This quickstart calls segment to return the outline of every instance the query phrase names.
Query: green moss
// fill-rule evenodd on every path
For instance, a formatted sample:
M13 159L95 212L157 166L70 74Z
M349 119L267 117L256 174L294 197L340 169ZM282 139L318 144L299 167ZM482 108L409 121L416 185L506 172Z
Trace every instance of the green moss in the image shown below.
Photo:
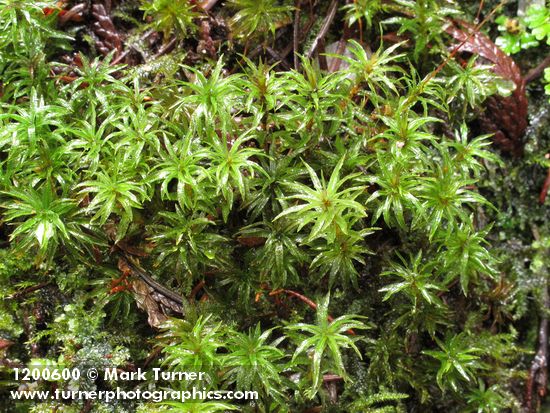
M285 1L219 3L207 14L192 2L125 2L113 12L128 17L114 23L129 31L125 48L134 44L137 66L110 64L117 56L97 57L81 49L74 65L61 65L60 47L68 47L66 36L54 30L56 14L46 19L42 10L51 3L0 1L7 29L0 33L0 73L3 77L0 113L0 290L0 338L13 340L5 355L19 363L53 363L82 368L116 367L130 370L143 365L171 370L201 369L209 373L208 389L258 390L260 401L160 405L138 401L97 402L94 411L198 411L289 412L321 407L328 412L479 411L517 411L537 334L541 291L547 284L548 253L547 206L535 203L547 171L548 114L542 109L531 114L524 159L500 158L488 135L477 136L470 122L489 96L507 92L502 80L476 59L447 61L450 41L442 24L457 13L455 2L433 1L358 2L338 10L324 40L340 40L343 20L359 28L377 48L374 52L351 38L339 71L323 71L323 59L298 56L300 69L286 69L271 58L284 42L293 43L288 25L293 7ZM324 6L309 11L304 1L298 22L311 18L311 31L302 38L313 39L324 24ZM58 386L111 391L122 383L82 380ZM123 382L123 388L180 389L180 383L155 382L149 377L145 383ZM411 37L408 42L377 43L382 26ZM181 318L165 318L177 307L155 282L184 297ZM164 34L147 40L137 17L153 18L146 26ZM202 41L219 52L215 59L193 52ZM529 88L533 108L546 99L537 85ZM150 278L131 270L126 256L138 259ZM70 22L80 47L91 33ZM239 41L219 35L225 17ZM83 403L76 402L57 411L82 411ZM471 21L478 9L465 7L462 17ZM42 56L28 72L29 56ZM47 410L45 403L33 405L34 412ZM169 39L175 52L163 55ZM38 388L52 389L45 381Z

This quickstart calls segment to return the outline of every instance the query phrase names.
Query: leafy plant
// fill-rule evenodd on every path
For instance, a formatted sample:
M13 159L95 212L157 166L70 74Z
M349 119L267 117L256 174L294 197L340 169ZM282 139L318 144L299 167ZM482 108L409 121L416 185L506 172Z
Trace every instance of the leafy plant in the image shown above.
M246 333L233 333L227 345L229 352L224 358L224 365L228 367L224 376L229 383L235 382L237 389L245 390L253 388L262 390L264 397L277 399L284 403L284 395L277 389L282 387L281 373L283 366L280 362L285 356L284 352L276 346L283 340L279 339L270 344L266 343L272 331L268 330L262 331L258 323L255 328Z
M73 69L77 75L74 80L66 85L66 89L70 91L72 107L75 113L85 114L87 119L91 121L91 116L97 114L96 107L102 108L99 110L105 110L118 94L117 92L124 92L124 85L114 76L124 65L111 65L109 64L113 57L113 53L103 60L99 58L91 59L81 53L78 58L82 64Z
M230 0L229 5L237 11L233 16L231 22L234 29L239 37L248 37L254 34L258 34L262 36L269 33L273 36L277 28L284 20L288 18L292 7L287 4L280 5L278 1L274 0Z
M311 166L305 164L314 187L313 189L306 185L299 183L289 183L285 185L296 193L286 198L301 200L306 203L293 206L280 213L275 219L291 215L299 232L307 224L314 224L308 238L308 242L320 237L326 237L328 243L334 242L339 231L347 235L349 226L346 222L350 219L358 219L366 215L363 206L354 200L363 192L364 187L360 186L351 187L340 190L343 185L348 181L358 177L360 173L352 174L340 179L340 172L344 159L342 158L335 167L327 184L322 175L321 180Z
M352 230L348 230L348 234L341 234L337 235L333 243L319 245L313 250L317 253L310 266L311 270L318 270L321 277L328 274L329 286L331 286L337 282L346 286L351 285L357 288L358 286L357 278L359 277L355 264L366 264L362 254L370 252L364 247L363 238L373 233L371 229L365 228L360 232Z
M435 293L443 288L435 282L433 273L435 265L434 261L422 262L422 253L420 250L415 257L411 257L409 262L399 254L398 256L404 265L392 263L391 268L381 274L385 276L396 276L403 280L396 283L387 285L379 290L386 293L383 300L387 300L398 293L403 293L411 302L414 312L418 310L420 300L424 301L428 304L437 306L442 304L440 300Z
M91 220L96 221L103 226L111 216L111 214L115 214L120 218L117 228L116 239L121 240L125 236L129 226L133 219L134 213L134 209L142 208L143 202L150 198L144 187L128 178L128 171L125 170L119 165L109 173L103 170L94 173L95 179L82 182L78 186L82 195L93 194L93 198L86 209L94 214Z
M538 46L538 42L533 34L527 31L527 28L517 19L510 18L504 15L498 17L495 21L498 25L498 30L502 33L494 42L505 52L509 54L515 54L525 49Z
M471 407L470 411L478 413L495 413L501 411L503 409L511 407L508 395L501 391L498 385L493 385L487 388L486 384L481 379L479 382L479 388L474 390L468 397L468 403Z
M67 113L66 108L55 104L51 105L47 105L43 96L38 95L37 91L32 89L28 104L10 108L11 110L0 115L1 118L9 122L0 135L0 148L9 145L22 148L16 155L13 151L9 153L20 163L24 163L29 158L36 155L41 151L47 151L55 148L55 145L64 142L62 134L62 116Z
M243 145L253 137L243 134L233 142L227 142L220 140L214 140L211 145L211 151L210 155L212 167L215 172L216 193L221 194L226 202L222 207L222 213L225 221L226 220L234 202L234 189L238 190L242 200L246 202L249 192L250 180L243 177L244 173L253 178L256 174L264 174L263 168L252 158L262 156L262 152L255 148Z
M6 210L3 218L17 226L10 236L12 240L17 240L18 248L22 251L38 248L37 261L44 260L52 261L58 248L62 246L72 252L84 253L83 249L90 247L98 242L97 237L86 229L86 224L75 203L71 198L59 198L48 185L38 190L30 188L25 190L14 188L4 193L13 200L2 205Z
M289 115L285 113L283 119L287 117L296 122L296 132L303 132L301 141L296 147L300 147L311 139L311 135L315 136L323 132L326 128L326 124L330 122L339 123L347 103L349 82L344 73L337 72L330 74L325 74L315 67L310 60L302 57L302 68L304 73L292 71L286 73L286 83L292 86L292 93L286 102L291 110Z
M455 141L447 143L454 150L453 159L453 163L461 170L463 174L467 176L471 173L476 177L480 175L484 168L482 161L489 162L496 164L501 163L500 158L493 152L489 150L490 143L488 135L482 135L470 140L468 137L468 129L463 123L460 128L455 131Z
M237 407L228 403L218 402L202 402L193 401L189 402L166 402L165 404L173 408L168 409L169 412L192 413L212 413L230 411L239 409Z
M481 349L469 346L465 334L460 334L447 339L444 342L436 338L436 342L441 350L426 350L422 352L436 359L440 362L440 366L437 372L436 379L439 386L444 389L444 384L448 383L454 391L459 391L458 385L460 380L471 381L475 381L476 376L476 372L480 370L482 366L479 360L479 356Z
M435 176L428 177L424 178L423 193L419 196L423 199L422 208L428 212L426 218L428 225L430 238L432 238L440 227L446 222L451 223L451 227L458 222L468 222L468 216L466 212L462 207L463 203L478 203L483 204L487 202L481 195L465 188L473 183L471 180L459 177L453 174L453 166L448 159L443 159L443 166L439 165L436 168L437 172Z
M192 130L202 136L211 138L214 134L217 124L226 135L232 122L231 112L237 102L236 85L237 76L222 77L223 64L220 58L208 78L200 71L190 67L185 68L192 73L195 80L191 82L176 82L184 88L184 93L178 93L179 97L172 106L175 117L182 116L189 119Z
M0 73L2 73L2 88L4 92L0 97L0 101L14 101L18 98L23 98L29 95L32 89L37 90L41 94L55 95L56 88L48 79L51 67L48 61L52 55L67 47L67 41L73 38L69 35L55 30L55 14L48 16L44 15L44 10L54 10L58 7L54 1L26 1L3 0L0 3Z
M424 156L425 146L426 144L435 140L433 135L424 131L426 125L430 123L437 122L437 119L429 117L417 117L407 109L403 109L399 108L393 117L382 116L380 118L387 127L377 138L385 138L388 140L389 152L396 157L414 157L419 158Z
M303 352L312 351L311 362L312 384L311 389L308 393L311 398L317 393L321 384L321 376L323 372L333 367L337 373L344 378L348 378L343 362L342 354L342 350L349 348L353 349L361 359L361 354L355 343L359 338L358 336L349 336L349 329L368 329L367 325L362 321L359 316L349 315L341 316L333 320L329 320L328 316L329 294L318 305L316 313L316 324L310 324L300 323L288 325L286 328L291 332L296 331L305 335L296 349L293 358L294 359Z
M344 6L342 9L346 11L346 20L350 26L357 22L362 28L362 20L364 19L367 27L371 27L373 23L373 19L380 11L384 10L384 8L381 0L358 0Z
M207 198L202 187L202 182L210 178L205 168L201 165L201 161L206 158L209 154L208 150L199 146L190 137L186 137L173 144L167 137L165 137L162 150L159 150L159 155L160 161L154 170L152 179L156 182L160 182L160 190L162 198L168 200L177 200L180 208L191 210L196 207L199 200ZM173 181L176 181L175 192L171 190L173 187Z
M156 264L186 275L184 279L198 275L207 268L225 268L230 260L226 246L227 239L213 231L209 231L210 226L215 226L215 223L202 214L191 216L186 215L180 208L176 207L176 212L162 212L158 215L162 220L148 229L152 235L150 239L155 243L155 248L158 252Z
M287 221L282 220L274 223L268 222L263 222L242 228L239 236L245 238L249 238L261 240L265 239L265 243L254 253L251 264L258 271L261 276L262 280L270 280L272 288L278 288L283 287L291 282L296 283L299 279L298 267L309 260L308 254L301 250L300 245L301 237L292 232Z
M98 169L104 156L108 156L114 152L112 143L111 142L114 119L114 115L107 116L103 121L99 120L95 112L92 108L90 120L79 120L74 127L66 128L64 132L69 132L71 136L70 140L64 148L67 152L67 156L71 164L79 164L88 170L90 174L95 173Z
M185 320L171 319L165 324L166 330L163 336L165 343L163 351L166 355L164 363L176 371L186 371L201 372L205 373L202 383L206 384L209 382L216 383L217 372L221 367L221 360L216 351L223 345L223 331L220 323L214 323L211 315L204 316L200 315L196 320Z
M386 48L380 47L376 52L371 54L366 51L364 47L354 40L349 40L349 50L353 57L342 56L338 57L348 63L350 72L355 75L355 82L359 85L363 84L369 89L365 93L375 104L381 100L380 94L396 93L400 81L393 76L403 73L403 69L397 64L405 54L393 54L402 45L399 43Z
M294 163L296 156L280 156L276 157L272 150L268 157L262 157L258 160L265 173L260 176L259 188L250 194L246 205L250 212L250 217L253 220L260 216L265 216L270 218L273 214L277 213L287 206L287 202L284 199L285 190L284 185L289 182L293 182L302 178L308 172L301 166Z
M413 57L418 60L421 56L425 59L430 48L427 46L433 43L439 48L443 47L441 34L447 18L458 15L459 11L446 2L442 2L431 0L422 0L418 1L404 0L395 0L395 4L403 10L404 17L392 17L383 21L384 24L391 25L399 25L398 34L408 33L412 37L416 39L414 46Z
M538 41L542 41L546 38L547 45L550 45L550 7L539 4L534 4L526 10L526 14L525 19L527 25L532 31L532 33Z
M44 2L32 1L2 0L0 9L2 25L2 31L9 35L2 38L1 49L8 48L6 43L17 42L20 38L22 32L18 32L17 28L21 25L27 29L33 25L40 27L44 27L38 17L43 15L44 8L53 6L54 1L42 1Z
M442 260L443 268L448 280L459 277L462 290L467 296L468 287L471 280L476 280L478 274L484 274L495 277L496 271L493 267L494 259L484 245L488 242L484 240L489 231L489 228L476 233L469 224L463 224L455 231L448 234L442 245L445 245L445 250L441 252L440 259Z
M394 226L394 223L402 228L406 228L405 213L406 210L420 210L420 202L418 198L418 187L416 179L416 174L410 170L408 163L397 158L379 153L377 155L379 163L384 166L379 173L370 177L371 182L379 186L371 195L366 203L381 198L381 199L373 215L372 221L374 222L382 216L387 226Z
M402 393L398 393L386 391L383 391L367 397L363 397L353 402L350 406L351 412L364 412L368 413L397 412L403 411L402 407L393 406L387 403L400 401L408 398L408 395Z
M158 118L153 111L146 111L141 108L139 110L130 112L127 117L118 122L114 125L117 129L113 134L116 139L115 151L120 157L122 162L136 166L143 162L144 147L148 146L160 151L160 139L161 131L158 122Z
M472 57L464 67L453 61L449 61L448 68L455 73L449 78L444 80L446 84L452 85L452 89L448 94L449 98L448 103L458 97L464 103L463 110L463 116L466 116L467 105L471 108L475 107L485 100L489 96L499 91L503 93L511 93L509 91L499 87L499 82L494 79L495 75L491 70L490 66L476 64L476 57Z
M546 44L550 44L550 25L548 22L550 18L550 9L546 6L538 4L534 4L528 7L523 17L511 18L503 15L498 17L495 21L499 24L498 29L502 34L496 40L496 44L509 54L516 54L523 50L538 46L540 41L546 40Z
M196 32L197 28L195 21L201 15L195 9L194 4L188 0L155 0L142 2L141 8L144 12L144 19L151 18L150 26L156 30L163 33L164 41L168 42L172 34L184 39L188 35Z

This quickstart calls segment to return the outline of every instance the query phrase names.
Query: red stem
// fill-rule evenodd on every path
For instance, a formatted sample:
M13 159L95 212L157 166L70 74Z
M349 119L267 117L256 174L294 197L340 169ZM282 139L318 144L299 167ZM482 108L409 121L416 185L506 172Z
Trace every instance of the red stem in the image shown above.
M312 309L315 310L317 309L317 305L314 301L307 297L295 291L286 289L280 289L282 290L277 290L273 291L268 295L276 295L282 292L286 293L288 295L293 296L297 298L306 304ZM353 329L348 329L347 333L355 336L356 334ZM327 315L327 320L331 323L334 319L331 315Z
M543 205L545 201L549 190L550 188L550 167L548 170L547 176L540 193L539 198L539 203Z
M193 288L190 294L190 299L194 299L199 291L202 289L205 284L204 280L202 280Z

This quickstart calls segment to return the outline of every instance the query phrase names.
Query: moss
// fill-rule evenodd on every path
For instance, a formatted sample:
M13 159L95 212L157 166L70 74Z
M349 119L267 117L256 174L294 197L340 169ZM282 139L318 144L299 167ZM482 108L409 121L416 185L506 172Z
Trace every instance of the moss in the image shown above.
M299 70L290 69L290 45L294 46L290 3L274 1L218 3L207 13L192 2L120 2L103 14L44 12L42 2L0 0L0 16L7 29L0 33L0 72L3 76L0 122L0 209L2 224L0 256L0 338L13 341L5 349L4 378L12 374L11 363L60 365L82 368L205 370L210 376L205 389L258 390L260 400L163 405L133 399L93 404L93 411L205 411L282 412L318 409L334 412L377 411L519 411L527 372L537 340L543 292L547 282L547 206L536 203L546 173L549 123L542 86L528 86L531 111L523 158L511 158L500 152L472 121L483 110L485 99L501 90L502 80L475 58L447 53L453 41L443 30L443 22L456 14L457 2L359 2L337 11L331 24L324 17L328 4L302 3L297 22L309 28L298 35L299 51L307 51L325 26L324 43L349 37L339 71L324 71L323 58L298 56ZM83 380L55 384L62 389L181 389L182 383L154 382L149 376L144 383ZM465 2L461 17L472 22L479 2ZM87 404L75 401L54 407L60 411L85 411ZM28 73L28 56L47 56ZM394 29L410 41L397 43L388 32ZM52 409L48 403L33 403L32 411ZM110 43L122 42L107 56L100 55ZM36 388L52 390L53 384L43 380ZM30 409L11 400L8 409ZM97 30L98 24L112 24L107 33ZM76 33L75 42L63 34Z

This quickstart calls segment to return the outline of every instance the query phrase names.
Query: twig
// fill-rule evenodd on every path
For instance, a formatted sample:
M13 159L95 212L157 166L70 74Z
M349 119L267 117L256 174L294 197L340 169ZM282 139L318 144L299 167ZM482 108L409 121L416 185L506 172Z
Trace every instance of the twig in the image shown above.
M264 44L260 44L253 49L248 53L248 55L245 53L242 54L246 55L250 59L254 58L264 50L265 50ZM274 42L278 41L287 31L284 28L276 32Z
M110 14L112 10L112 4L111 0L105 0L103 1L105 8L105 10Z
M340 376L335 374L327 374L323 375L323 381L326 382L343 381L343 377Z
M196 298L196 296L200 290L204 287L206 281L202 280L193 288L189 296L189 299L192 300Z
M272 47L267 46L266 49L267 52L276 60L281 64L284 69L289 70L290 70L290 66L286 61L278 52L271 48Z
M262 52L262 51L266 51L265 47L262 43L255 48L248 54L248 58L252 59ZM311 18L307 23L303 31L299 37L300 40L304 38L305 34L307 34L315 22L315 18ZM285 47L279 54L284 60L292 50L293 51L294 45L291 43ZM282 29L276 32L275 38L275 42L282 39L280 38L287 34L287 30Z
M548 192L550 188L550 167L548 170L547 176L544 183L539 196L539 202L541 205L545 202Z
M299 299L310 307L311 309L316 310L317 308L317 304L313 301L307 297L299 293L292 290L288 290L284 289L286 290L277 290L273 291L269 294L270 296L280 294L278 293L283 292L287 294L295 297ZM332 317L329 315L327 318L331 321L332 321Z
M328 71L328 65L327 60L325 54L326 50L325 49L325 43L324 39L321 39L319 43L318 50L317 54L319 62L319 66L321 70Z
M318 46L321 39L325 37L336 14L338 7L338 0L333 0L329 7L328 14L323 22L319 32L315 38L307 54L307 57L310 58L312 57Z
M330 381L326 382L325 380L324 384L327 391L328 397L329 400L331 404L336 404L338 401L338 392L336 384L334 381Z
M288 45L278 54L280 55L282 59L286 59L286 58L290 53L293 49L293 45L291 44L289 45Z
M24 368L26 365L22 363L17 361L13 361L5 358L1 358L3 359L0 359L0 366L8 368Z
M131 49L126 49L126 50L112 61L110 63L111 66L113 66L119 63L125 59L129 53Z
M338 401L338 390L335 382L344 381L343 377L335 374L324 374L323 377L323 382L327 390L331 403L336 404Z
M314 301L307 297L295 291L286 289L281 289L270 292L269 295L272 296L282 293L282 292L288 295L293 296L299 299L306 304L312 309L315 310L317 309L317 305ZM331 322L335 319L329 314L326 319ZM352 329L350 329L346 332L351 335L356 335Z
M550 308L550 299L547 286L544 286L542 293L542 301L543 309L539 329L539 339L538 350L534 358L529 371L529 376L527 382L526 403L528 412L535 412L540 404L541 399L546 395L547 389L548 373L547 369L548 367L548 319L547 312ZM537 400L537 406L533 406L533 390L536 390Z
M23 330L25 334L28 338L28 342L30 343L30 353L33 358L40 358L41 356L40 346L37 342L32 340L34 335L34 331L33 327L34 327L30 320L31 315L25 308L23 311L22 323L23 325Z
M481 15L482 10L484 6L484 0L481 0L479 5L475 20L474 19L475 23L478 23Z
M346 22L344 27L344 31L342 37L339 41L338 46L336 52L336 54L341 56L345 53L346 43L349 37L350 33L350 29ZM338 71L342 62L342 59L336 58L335 60L334 58L330 68L330 72L334 72Z
M121 54L112 61L111 60L110 65L115 65L123 61L130 52L130 51L135 50L132 48L128 48L130 49L127 49ZM152 34L156 33L155 31L151 29L143 34L140 38L140 42L143 42L147 40Z
M303 40L313 25L315 21L314 17L308 21L305 26L303 31L301 33L300 32L298 37L299 41ZM286 58L290 52L294 50L294 45L293 43L288 45L280 52L280 55L284 58Z
M294 69L297 70L299 69L299 59L298 55L299 47L300 33L299 29L300 17L300 8L301 2L300 0L296 0L295 3L294 26L293 24L293 51Z
M532 81L541 76L545 68L550 67L550 55L549 55L537 66L528 72L527 74L524 78L525 82L528 83Z
M41 289L49 285L50 285L51 282L45 282L32 286L31 286L16 292L10 296L7 297L7 299L15 299Z
M218 1L219 0L207 0L201 3L200 2L200 6L203 10L208 11L213 8Z
M93 406L93 399L92 401L91 399L86 401L83 407L80 411L80 413L87 413L91 411Z
M154 359L158 357L162 350L162 347L158 346L156 347L155 347L149 356L148 356L143 365L143 368L146 368Z
M528 412L534 412L539 410L541 401L547 394L548 372L548 329L549 325L548 314L550 310L550 297L547 284L546 273L544 284L541 294L541 317L539 326L538 343L538 350L532 362L529 372L526 388L526 399L525 397L526 407ZM533 405L533 393L536 392L536 406ZM540 238L537 231L533 231L536 240Z
M121 259L134 275L136 275L144 281L148 285L154 290L175 302L180 305L182 305L184 301L183 297L154 280L151 276L146 273L146 271L139 267L137 263L132 258L127 255L125 253L121 254Z
M447 57L432 71L426 76L423 79L419 84L418 91L411 95L405 100L406 106L410 105L410 104L417 95L421 94L426 86L449 62L461 49L465 44L473 38L493 15L503 7L505 0L501 0L480 23L475 26L468 34L467 32L465 39L455 46Z
M173 37L167 44L163 45L159 51L153 56L153 59L156 59L169 52L173 49L177 41L177 37Z

